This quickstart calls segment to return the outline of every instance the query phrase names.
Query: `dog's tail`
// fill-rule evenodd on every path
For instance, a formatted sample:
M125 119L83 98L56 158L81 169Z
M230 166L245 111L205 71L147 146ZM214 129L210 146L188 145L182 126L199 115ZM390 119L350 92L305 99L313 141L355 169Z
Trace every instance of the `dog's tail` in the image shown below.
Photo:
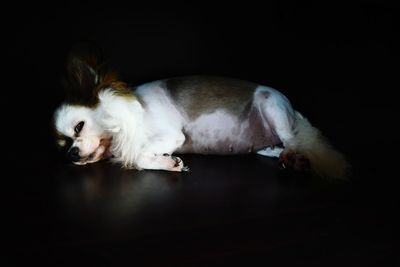
M319 176L331 178L338 178L345 179L349 168L349 166L343 155L332 147L319 130L312 126L309 121L300 114L301 113L296 112L296 121L294 130L295 136L290 143L290 148L300 154L304 155L308 160L312 171Z

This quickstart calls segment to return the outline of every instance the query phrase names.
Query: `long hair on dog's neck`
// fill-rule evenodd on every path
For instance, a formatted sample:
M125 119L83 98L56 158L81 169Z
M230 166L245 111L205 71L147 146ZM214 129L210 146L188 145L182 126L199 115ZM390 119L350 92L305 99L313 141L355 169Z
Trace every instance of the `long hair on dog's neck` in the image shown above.
M125 168L138 168L135 163L137 161L138 153L145 139L143 128L143 109L138 100L134 97L127 97L119 95L118 92L111 88L100 91L99 96L100 104L98 114L102 125L112 136L112 142L111 151L114 157L113 161L121 164Z

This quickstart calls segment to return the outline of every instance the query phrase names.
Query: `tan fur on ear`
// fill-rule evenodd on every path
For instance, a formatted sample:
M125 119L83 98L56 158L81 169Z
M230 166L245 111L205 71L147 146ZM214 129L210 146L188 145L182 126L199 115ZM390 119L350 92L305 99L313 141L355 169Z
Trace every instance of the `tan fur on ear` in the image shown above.
M100 77L100 83L96 91L99 92L104 89L110 89L114 90L116 94L125 97L134 99L136 98L133 94L131 90L130 90L125 82L119 80L117 74L114 72L108 72L110 73L106 73Z

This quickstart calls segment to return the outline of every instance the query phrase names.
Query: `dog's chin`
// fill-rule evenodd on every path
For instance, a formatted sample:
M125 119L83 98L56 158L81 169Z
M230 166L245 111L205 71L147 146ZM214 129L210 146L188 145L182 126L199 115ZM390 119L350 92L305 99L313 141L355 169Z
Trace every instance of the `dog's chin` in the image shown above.
M97 148L96 151L92 153L86 157L80 159L82 160L76 162L72 162L77 165L85 165L90 163L94 163L103 159L105 159L102 155L98 155Z
M80 161L74 162L74 164L79 165L85 165L89 163L93 163L112 157L112 155L110 151L111 140L107 139L102 139L99 146L91 153L87 156L86 157L82 157Z

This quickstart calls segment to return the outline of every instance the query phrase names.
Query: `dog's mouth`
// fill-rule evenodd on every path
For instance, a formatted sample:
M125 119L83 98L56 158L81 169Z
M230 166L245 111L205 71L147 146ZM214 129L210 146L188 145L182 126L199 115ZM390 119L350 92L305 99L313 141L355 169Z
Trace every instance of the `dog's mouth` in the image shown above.
M82 157L79 161L75 162L74 163L74 164L79 165L85 165L89 163L93 163L98 161L112 157L112 154L110 150L111 144L111 138L106 139L106 138L100 140L100 143L98 147L92 153L85 157Z

